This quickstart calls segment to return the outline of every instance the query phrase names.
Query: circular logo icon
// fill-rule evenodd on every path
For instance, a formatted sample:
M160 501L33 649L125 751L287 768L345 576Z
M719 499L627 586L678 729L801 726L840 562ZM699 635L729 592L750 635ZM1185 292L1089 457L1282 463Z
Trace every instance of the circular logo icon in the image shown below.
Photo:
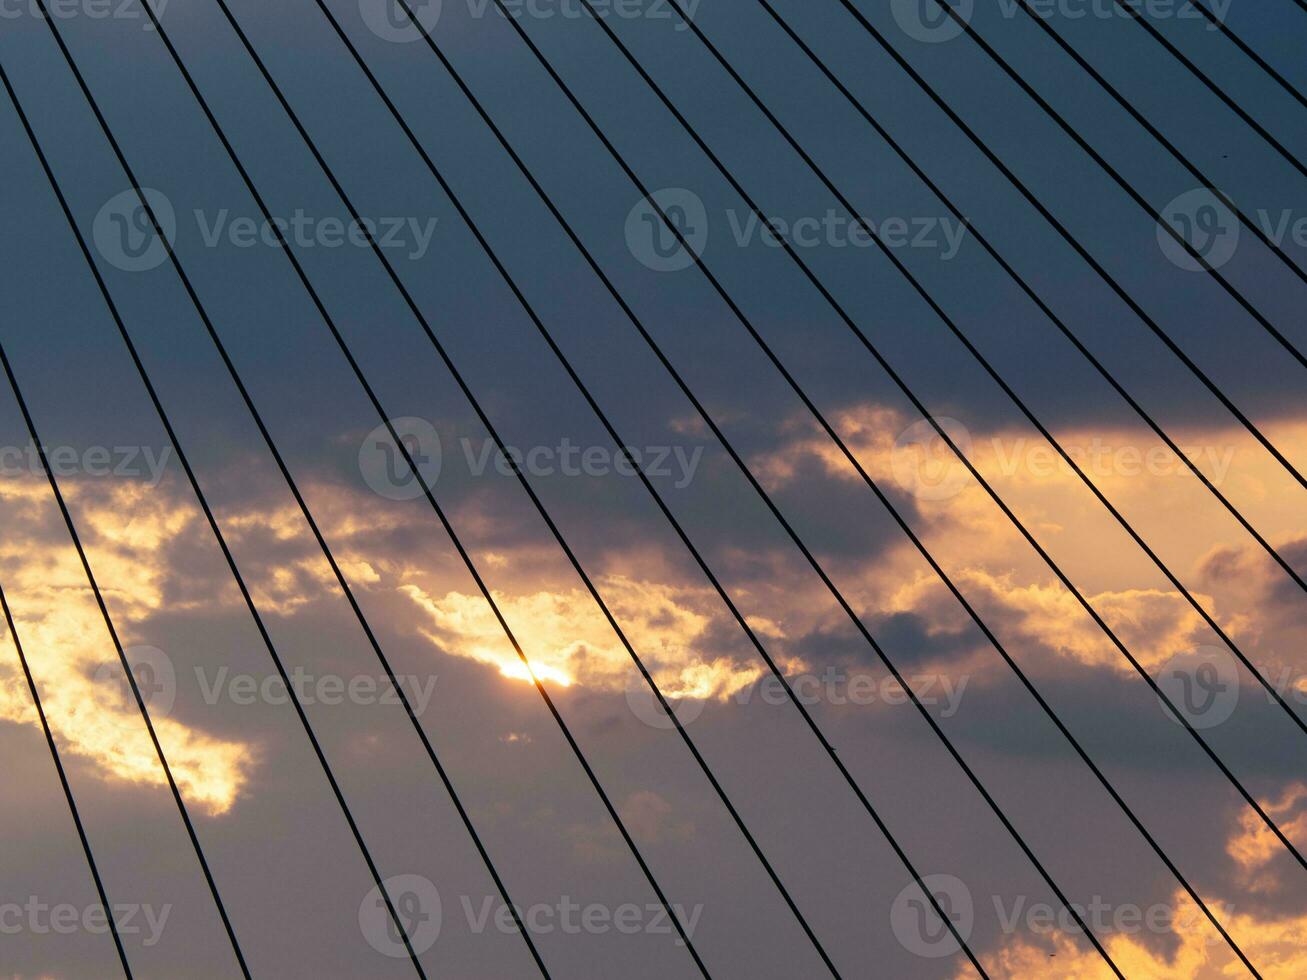
M626 701L633 714L646 725L657 730L671 730L675 728L675 724L642 676L636 673L628 678L625 688ZM702 699L686 697L676 698L664 694L673 714L683 727L687 727L703 713L707 702Z
M1201 646L1171 658L1157 674L1157 684L1185 721L1195 729L1213 728L1227 721L1237 708L1240 696L1240 682L1239 665L1225 649L1212 646ZM1180 720L1160 697L1159 703L1164 713L1179 725Z
M370 30L381 39L395 43L408 43L422 39L433 31L440 17L442 9L442 0L359 0L359 8L362 19Z
M1205 271L1207 267L1217 269L1229 262L1236 252L1240 236L1239 221L1227 199L1210 189L1198 188L1176 197L1162 210L1162 221L1156 229L1159 246L1168 260L1181 269L1193 272ZM1193 249L1192 254L1176 237Z
M974 10L974 0L892 0L891 6L893 17L905 34L918 41L926 43L941 43L954 39L963 33L963 23L969 23ZM958 19L949 14L950 9Z
M896 480L902 488L922 500L941 500L953 497L967 486L970 476L966 467L928 419L922 419L905 429L896 439L891 454L891 468ZM947 417L933 419L963 454L969 454L971 447L970 431L958 420Z
M442 448L438 433L432 424L422 418L406 417L390 421L401 442L397 444L388 426L384 424L372 430L364 440L359 452L359 469L367 485L381 496L394 500L412 500L422 496L427 488L434 485L440 474Z
M177 690L176 672L171 659L160 649L150 646L133 646L124 649L125 657L131 667L132 678L152 720L169 715L174 707ZM138 728L141 722L137 701L119 658L115 654L97 666L93 674L93 680L104 704L112 710L111 722L126 729Z
M407 958L408 954L404 941L405 934L415 953L420 955L430 949L438 939L442 924L442 907L439 892L431 881L423 876L408 874L391 877L384 882L385 890L395 911L393 917L379 887L371 889L360 904L358 918L362 934L371 947L381 954L393 958Z
M141 203L141 197L133 188L123 191L108 200L98 212L93 224L92 237L101 256L116 268L129 272L142 272L156 268L165 261L176 238L177 226L175 212L169 199L159 190L144 188L142 193L164 234L164 240L159 239L148 211Z
M890 922L893 933L901 945L910 952L925 958L941 958L953 955L962 948L958 936L964 942L970 937L975 921L973 898L969 889L959 878L944 873L924 876L921 882L912 882L897 895L890 909ZM943 921L927 896L927 890L952 925L953 930Z
M675 272L689 267L701 256L707 244L709 229L707 212L703 201L692 191L681 188L664 188L641 200L629 212L625 226L625 237L631 254L645 266L657 272Z

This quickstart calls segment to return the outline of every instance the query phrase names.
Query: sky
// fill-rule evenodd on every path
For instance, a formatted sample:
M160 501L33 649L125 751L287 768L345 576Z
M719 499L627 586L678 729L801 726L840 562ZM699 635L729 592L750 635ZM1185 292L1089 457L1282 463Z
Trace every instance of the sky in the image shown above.
M1127 977L1212 979L1248 975L1170 870L977 626L978 618L1264 977L1307 975L1307 885L1301 867L1093 619L1053 563L1296 848L1307 848L1304 733L1159 568L1160 561L1301 719L1307 713L1307 596L990 255L979 234L1010 265L1299 578L1307 571L1304 488L1148 325L1141 310L1299 472L1307 465L1307 402L1300 363L1158 224L1159 213L1301 352L1305 282L1249 229L1237 227L1236 206L1297 268L1307 268L1305 176L1140 27L1103 0L1033 4L1226 198L1202 184L1011 0L958 2L958 10L1149 205L1142 208L930 0L854 6L1100 264L1138 308L1129 306L836 0L775 0L774 9L948 198L943 204L754 0L700 0L684 12L886 244L897 268L665 0L429 0L418 20L567 224L565 229L413 25L380 0L230 1L229 8L438 341L453 374L214 0L155 0L154 11L322 303L316 306L138 0L50 0L54 21L552 975L670 977L700 972L422 490L429 487L712 977L818 976L822 960L527 492L503 460L487 419L841 975L952 980L977 974L851 786L878 815L991 977L1098 978L1112 975L1058 896L958 763L959 757ZM253 976L413 976L355 838L10 99L0 100L0 335ZM333 571L34 0L0 0L0 59L265 625L272 646L431 977L529 977L539 973ZM241 975L13 391L0 391L0 577L136 976L201 980ZM0 643L0 977L100 979L121 971L14 646ZM1303 106L1184 3L1143 3L1144 16L1297 159L1307 156ZM1291 0L1200 1L1303 92L1307 11ZM1119 511L1116 519L950 330L942 312ZM768 220L756 213L613 43L610 28ZM325 17L333 16L456 198L438 182ZM923 417L922 405L1047 554L1040 555ZM650 478L647 488L569 375L568 365ZM866 630L958 755L951 755L858 627ZM526 36L610 142L609 150L522 39ZM686 237L678 243L614 152ZM371 402L329 324L382 405ZM758 651L791 682L801 713Z

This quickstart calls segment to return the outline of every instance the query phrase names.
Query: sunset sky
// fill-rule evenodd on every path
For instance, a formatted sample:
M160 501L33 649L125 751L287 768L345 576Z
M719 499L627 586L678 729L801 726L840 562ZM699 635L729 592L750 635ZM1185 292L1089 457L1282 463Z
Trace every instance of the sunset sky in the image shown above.
M175 248L550 970L557 977L688 977L699 974L494 617L156 33L131 2L107 17L75 2L56 23L139 179L172 216ZM956 945L932 945L913 881L312 0L231 0L231 9L843 976L951 980L977 974ZM413 976L374 916L375 885L10 99L0 100L0 332L254 977ZM1047 871L1085 917L1127 977L1214 980L1249 975L682 249L650 251L647 204L491 0L432 0L432 36ZM510 5L517 19L649 189L686 211L702 259L1159 844L1266 978L1307 977L1307 876L779 246L576 0ZM389 37L384 2L324 0L919 873L940 887L991 977L1100 979L1112 975L426 45ZM350 216L213 0L156 0L153 7L714 977L792 978L824 975L823 963L372 252L343 232ZM523 940L496 918L501 898L171 264L114 250L132 191L34 1L0 3L0 57L288 670L382 876L422 881L430 977L500 978L538 975ZM880 252L857 242L847 214L678 17L658 0L605 4L606 21L1153 678L1221 684L1220 714L1193 719L1201 735L1300 850L1307 849L1307 739ZM896 254L1300 717L1307 717L1307 598L752 0L700 0L692 17ZM0 576L109 896L135 907L123 940L137 977L239 977L236 960L11 389L0 391ZM776 0L775 8L1296 572L1307 575L1307 493L1077 255L835 0ZM1209 276L1184 268L1156 224L967 37L922 39L907 4L857 0L858 7L1301 473L1307 466L1303 367ZM47 906L85 911L99 902L8 631L0 644L0 978L97 978L118 975L114 945L103 929L48 927ZM1112 4L1061 0L1048 20L1248 216L1283 235L1283 252L1307 268L1307 180L1126 16L1066 16ZM1198 183L1012 2L975 1L970 23L1160 211ZM1306 111L1226 39L1194 16L1158 13L1151 21L1300 159L1307 159ZM1220 271L1301 351L1307 350L1306 286L1245 229ZM1202 2L1303 91L1307 12L1291 0Z

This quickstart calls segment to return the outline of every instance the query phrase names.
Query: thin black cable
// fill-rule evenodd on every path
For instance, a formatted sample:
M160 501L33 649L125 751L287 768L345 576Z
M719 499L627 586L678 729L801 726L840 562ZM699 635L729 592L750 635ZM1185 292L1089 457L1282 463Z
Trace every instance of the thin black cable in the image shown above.
M1170 53L1224 103L1261 136L1302 175L1307 176L1307 167L1259 123L1176 46L1163 35L1131 5L1115 0L1118 7L1143 27ZM1261 68L1303 107L1307 109L1307 99L1279 73L1198 0L1192 0L1194 7L1217 29L1235 44L1237 48Z
M1142 419L1176 456L1299 587L1307 591L1307 582L1279 553L1175 442L1143 407L1117 380L1040 296L1023 276L998 251L970 217L963 215L960 209L933 179L929 176L808 45L766 0L758 1L779 27L799 48L856 111L959 221L964 222L975 239L1069 341Z
M1307 272L1290 258L1281 245L1276 244L1263 227L1255 222L1231 200L1166 137L1114 86L1056 31L1029 8L1025 7L1027 13L1039 22L1040 27L1133 118L1206 188L1221 198L1222 202L1280 261L1303 282L1307 284ZM1176 57L1187 62L1185 56L1160 34L1152 24L1136 15L1141 25L1155 36L1161 44L1173 50ZM1201 6L1198 0L1191 0L1195 6Z
M282 682L286 685L292 704L355 841L392 919L416 973L424 980L426 976L403 922L396 909L347 802L265 624L206 497L156 394L150 386L149 392L198 502L222 552L249 612ZM171 247L155 214L98 105L56 27L45 8L45 0L37 0L48 24L99 125L137 196L160 243L164 243L169 257L184 287L195 299L190 281Z
M1119 185L1136 204L1174 239L1248 314L1286 349L1306 369L1307 357L1297 350L1269 320L1214 266L1114 167L1029 83L962 17L943 0L935 0L996 64L1106 173ZM1018 0L1022 8L1047 32L1055 38L1060 38L1056 31L1029 8L1027 0ZM1088 64L1067 44L1063 49L1072 52L1072 57L1084 66ZM1307 481L1294 469L1300 482L1307 489ZM1306 176L1307 168L1299 164ZM1155 127L1149 129L1156 134Z
M988 146L867 18L848 0L837 0L855 20L959 129L986 157L1113 291L1273 457L1303 485L1302 477L1283 454L1147 312L1066 228L1011 169Z
M422 743L505 903L510 910L518 927L522 928L518 913L465 808L426 734L417 719L407 695L398 681L337 562L271 437L261 416L255 408L225 349L216 333L211 333L219 353L271 451L361 626L417 732ZM127 348L129 354L166 428L171 430L171 423L161 406L142 360L102 276L96 266L62 191L47 168L53 189ZM529 935L522 929L526 943L544 976L549 976ZM43 165L47 166L42 150L36 146Z
M1274 256L1302 282L1307 283L1307 272L1290 258L1281 245L1276 244L1267 232L1255 222L1227 196L1153 124L1109 81L1058 32L1022 0L1022 8L1057 45L1088 74L1137 122L1209 191L1218 196L1239 221L1258 238ZM1136 13L1136 20L1180 59L1192 65L1185 56L1160 34L1153 25ZM1277 341L1307 367L1307 361L1291 342L1268 324L1264 324ZM1173 232L1179 241L1185 239L1177 232ZM1163 220L1159 212L1157 219Z
M1121 804L1126 813L1141 831L1162 860L1175 871L1169 859L1120 798L1111 785L1088 757L1078 743L1043 699L1033 687L1018 666L1011 659L1004 648L942 568L889 499L873 481L869 480L869 485L889 511L891 515L909 537L922 555L986 636L1040 704L1053 722L1067 737L1072 745L1107 789ZM1083 471L1065 451L1053 436L1031 412L959 329L950 319L947 323L959 339L977 359L991 376L1023 411L1030 420L1049 441L1088 486L1169 578L1186 596L1194 606L1209 622L1212 627L1240 658L1244 659L1242 654L1219 626L1207 616L1205 609L1196 602L1142 539L1098 490ZM866 227L870 227L869 222L855 211L851 203L844 197L780 123L712 43L685 13L676 0L671 0L671 6L689 27L711 51L725 70L736 80L758 107L785 137L790 144L836 196L851 215ZM668 108L682 123L688 126L684 119L662 90L644 70L628 49L602 19L595 17L596 20L618 46L636 70L645 80ZM1257 973L1250 963L1186 880L1176 870L1176 874L1182 884L1208 916L1208 918L1252 972ZM1301 727L1302 721L1285 705L1291 716ZM1249 665L1250 670L1257 676L1256 668ZM1274 689L1267 685L1268 690L1274 695ZM714 162L721 163L713 156ZM587 9L591 9L587 0ZM902 270L910 278L910 274Z
M625 454L635 471L773 675L781 682L792 702L900 860L921 888L926 898L982 977L987 977L985 970L940 905L937 897L926 886L910 860L803 705L794 694L786 678L759 640L751 627L637 462ZM530 305L412 130L331 12L323 3L319 7L377 94L469 228L490 260L528 313L539 332L617 445L622 448L625 444ZM601 278L628 317L643 333L643 328L574 232L539 186L454 70L437 48L436 54L533 185L591 266Z
M510 462L521 483L575 570L598 605L639 671L665 711L718 796L832 974L840 976L830 958L706 761L678 718L567 541L514 462ZM224 0L216 0L221 10L290 120L358 227L362 228L371 248L417 321L433 342L439 344L427 319L364 223L360 214L336 177ZM512 461L513 457L459 373L455 371L452 359L446 358L446 362L504 458ZM160 25L156 26L183 74L191 81L188 72ZM269 436L268 441L275 455L280 458Z
M1114 644L1128 660L1154 692L1181 722L1203 750L1221 770L1268 827L1306 870L1307 861L1269 816L1261 805L1243 785L1202 738L1151 676L1147 672L1101 616L1067 577L1048 553L1030 533L969 460L958 448L949 435L894 370L865 335L854 329L864 346L876 359L889 376L958 457L1006 515L1080 603ZM521 26L503 5L503 0L496 0L508 23L520 36L575 109L582 117L619 166L658 214L663 223L676 238L680 246L693 261L736 317L755 340L824 429L851 462L860 470L861 466L820 411L785 367L702 259L686 240L676 223L672 221L652 197L648 189L632 169L549 62L534 44ZM880 653L879 646L839 591L798 537L792 533L792 537L829 588L873 649ZM810 280L835 311L842 314L851 323L838 302L819 280L810 275ZM445 58L428 34L426 39L429 46L452 71ZM935 722L915 698L912 699L927 720L935 727ZM405 0L398 0L410 18L417 21ZM735 188L745 200L752 201L737 183ZM987 791L972 777L979 791L987 797ZM765 216L751 203L752 210L765 220ZM789 248L788 242L782 237L781 244ZM519 160L519 169L527 170ZM507 144L500 133L501 143ZM939 735L948 744L940 730ZM895 669L887 662L888 669ZM1093 936L1086 928L1086 935ZM1008 825L1014 835L1015 830ZM535 179L528 177L533 183ZM483 113L483 118L489 118Z
M0 344L0 362L14 394L42 466L116 652L161 767L212 896L224 928L245 980L252 980L243 953L199 840L198 836L155 729L132 667L113 622L72 517L46 455L45 450L4 348ZM17 111L22 124L35 145L35 135L4 68L0 64L0 79Z
M942 730L911 691L910 686L905 684L905 689L909 690L914 704L935 733L941 740L956 761L1001 822L1021 848L1063 903L1070 909L1073 916L1077 915L1070 903L1034 853L1030 849L1019 833L993 798L984 787L969 766L957 751ZM464 93L495 132L501 143L509 153L513 155L524 174L537 190L566 229L568 224L560 218L561 216L549 201L547 196L531 176L528 169L524 167L521 161L514 152L503 136L489 119L488 115L466 86L435 43L428 34L427 41L429 46L436 54L446 69L460 86ZM880 656L887 668L895 675L896 679L903 681L894 665L884 653L869 632L867 632L857 615L847 603L821 567L815 561L810 552L807 552L816 569L822 576L832 590L833 595L840 601L855 624L863 633L870 644ZM523 33L523 38L541 60L542 64L550 71L556 81L570 97L570 93L560 79L553 72L548 63L533 46L528 38ZM1111 960L1092 934L1083 923L1080 923L1095 946L1103 956L1110 965ZM411 19L414 15L401 0L401 5L405 6L407 12ZM796 542L800 547L804 547L802 541L795 536ZM714 426L715 432L725 441L719 429ZM577 108L583 113L585 112L578 104ZM793 698L796 704L798 704L797 698ZM711 419L706 418L711 426ZM604 138L600 132L600 139ZM659 353L655 346L655 353ZM776 515L780 517L779 510ZM578 384L580 379L575 379Z
M1205 19L1235 44L1237 48L1262 69L1302 106L1307 109L1307 97L1290 82L1263 57L1259 54L1205 5L1201 0L1192 0L1193 5Z
M19 661L63 790L96 890L105 913L120 963L127 980L132 980L133 975L119 931L114 908L110 902L101 876L51 729L9 605L3 587L0 585L0 607L16 650Z
M942 322L1048 442L1170 582L1297 726L1307 736L1307 725L1205 608L1180 581L1119 511L1095 485L1079 465L960 328L931 298L928 291L879 236L874 227L836 186L692 19L687 17L677 0L670 0L671 6L795 152L836 198L854 220L869 231L869 235L897 270L940 317ZM718 169L737 190L743 190L719 159L604 20L596 18L600 25L666 107L685 128ZM817 277L793 248L786 248L787 252L811 280ZM856 331L851 318L843 317L845 324Z
M409 720L477 851L542 976L550 976L536 945L525 926L504 882L413 707L334 554L263 418L210 318L203 316L203 322L219 356L285 481L378 661L396 693ZM165 30L152 10L147 10L155 29L188 81L190 77ZM148 390L153 388L133 342L120 322L120 330Z
M710 976L690 938L627 829L539 679L467 551L436 501L430 487L420 480L425 494L518 655L617 827L675 926L681 941L706 979ZM248 190L276 235L285 254L388 431L411 471L416 475L419 469L336 326L257 189L196 88L192 84L192 91L204 110ZM162 228L103 120L102 127L118 154L120 162L133 182L144 210L150 218L156 236L162 241L166 241ZM169 256L196 308L203 315L201 304L174 251L169 249ZM389 897L383 886L381 893L399 924ZM415 967L424 977L415 956L410 956Z

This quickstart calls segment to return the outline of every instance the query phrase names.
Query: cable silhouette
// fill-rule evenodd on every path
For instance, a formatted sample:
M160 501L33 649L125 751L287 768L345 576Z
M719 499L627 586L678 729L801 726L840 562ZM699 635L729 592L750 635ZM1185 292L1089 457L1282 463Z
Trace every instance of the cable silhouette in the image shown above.
M981 975L988 976L940 904L936 896L927 888L910 860L803 705L795 696L786 678L759 640L751 627L637 462L625 453L629 463L700 567L773 675L782 683L790 699L899 858L921 888L927 900ZM458 198L330 10L320 3L322 12L414 148L476 238L490 260L523 306L539 332L616 444L623 448L625 444L511 277ZM544 200L591 265L603 277L602 272L546 196ZM437 51L452 76L472 98L459 76ZM635 317L620 296L614 292L614 296L629 317ZM483 117L496 132L493 122L482 112ZM504 144L507 150L521 163L510 146ZM533 183L534 178L524 171Z
M467 551L424 481L419 480L425 495L483 594L537 689L541 694L577 758L677 930L679 938L705 977L710 975L678 917L626 827L542 684ZM276 233L284 252L380 417L406 464L415 476L419 469L365 376L293 252L289 248L276 222L239 159L218 127L215 131L271 229ZM143 210L149 219L155 235L162 241L167 241L156 215L140 190L140 184L133 183ZM197 310L203 309L188 278L182 278ZM184 272L174 251L169 248L169 256L180 277ZM107 126L101 126L115 149L117 144ZM120 162L134 180L124 158L119 154ZM392 904L383 887L380 892L388 905ZM414 957L413 964L420 973L422 969ZM201 100L203 109L208 105Z
M253 418L348 602L418 736L476 849L543 976L549 976L534 942L522 923L516 906L480 837L446 770L434 749L376 636L284 460L219 336L213 331L209 331L218 353ZM171 428L170 421L155 398L155 389L136 347L97 269L91 260L91 268L133 362L166 428ZM56 194L79 244L86 246L59 186L53 183ZM212 326L205 314L205 326Z
M276 669L350 831L359 849L416 973L425 980L426 976L405 925L397 910L311 724L283 662L206 497L154 390L146 381L150 397L160 417L202 511L237 585L247 609ZM137 196L159 242L166 244L167 238L137 179L63 39L45 7L45 0L36 0L46 14L44 18L99 125ZM167 254L188 293L193 294L192 286L172 248L166 247Z
M1131 310L1266 450L1283 467L1304 487L1307 483L1284 455L1201 368L1066 228L1011 169L992 150L866 17L848 0L837 0L857 22L968 139L1004 176Z
M242 974L247 980L251 979L243 954L196 831L159 739L136 677L112 619L54 472L50 465L34 421L3 346L0 346L0 365L13 391L26 427L88 582L156 754L196 856ZM30 137L32 130L4 68L0 64L0 78Z
M512 148L506 147L506 149L509 149L510 153L512 152L511 149ZM1008 826L1010 830L1012 829L1009 823ZM856 615L853 615L853 617L856 621ZM446 61L446 65L447 69L449 67ZM711 419L708 419L709 423L711 424ZM528 179L530 179L529 174L528 172L527 177L528 175ZM720 435L720 430L717 430L719 435ZM1002 819L1002 816L1000 812L1000 819ZM1056 888L1056 887L1055 883L1053 887ZM620 302L620 297L617 297L619 300ZM993 805L992 802L992 798L991 801L991 805ZM439 53L437 50L437 54L439 55ZM455 72L455 77L457 78L456 74ZM402 120L400 120L402 126ZM945 738L945 740L947 744L947 740ZM1032 857L1032 861L1033 859L1033 855L1031 855ZM410 13L410 18L411 16L411 11ZM1018 837L1019 840L1019 835L1017 835ZM443 57L442 60L443 61L444 61ZM501 139L502 141L502 137L501 135ZM519 160L519 164L520 166L520 162ZM727 445L729 446L729 442ZM891 664L891 668L892 670L892 666ZM982 788L982 792L983 794L983 790ZM1037 860L1036 863L1037 864L1038 864ZM942 736L942 733L938 733L941 734ZM799 542L800 544L802 543L800 542Z
M22 671L46 741L99 898L106 915L109 930L125 977L132 980L133 975L121 937L114 908L110 902L55 740L46 716L37 686L19 635L13 615L2 585L0 587L0 607L19 660Z
M1267 682L1222 629L1161 561L1154 552L1139 536L1124 518L1098 489L1069 454L976 349L950 319L947 325L1028 418L1054 447L1073 470L1099 499L1174 585L1267 690L1272 697L1279 699L1278 691ZM676 0L671 0L671 6L745 91L754 103L769 119L816 174L836 196L853 217L869 228L869 223L835 187L747 84L721 55L718 50L679 6ZM976 623L1007 658L1005 652L981 619L920 541L885 495L877 491L877 495L887 507L894 518L907 533L922 554L935 570L946 586L957 596ZM615 43L635 69L682 124L688 127L688 123L604 20L595 15L596 21ZM1279 703L1300 728L1304 723L1281 698ZM722 170L727 173L705 145L706 150ZM1050 718L1061 727L1059 719L1049 711ZM1224 931L1215 919L1210 919L1224 936ZM1024 676L1016 666L1012 666L1024 682ZM583 0L587 8L594 14L588 0ZM901 271L911 279L911 275L900 266ZM1079 751L1079 745L1072 738L1072 744ZM870 481L873 490L877 490L874 481ZM1165 854L1158 854L1166 861Z
M1113 0L1119 8L1142 27L1209 90L1265 140L1301 174L1307 177L1307 167L1262 126L1174 44L1170 41L1145 17L1135 8L1118 0ZM1307 109L1307 99L1277 71L1206 7L1202 0L1193 0L1192 6L1211 24L1266 73L1303 107Z
M1282 246L1276 243L1261 225L1255 222L1230 199L1219 190L1216 185L1122 94L1120 90L1109 81L1057 31L1023 0L1018 0L1022 8L1055 43L1084 71L1101 87L1175 159L1208 190L1220 198L1224 206L1230 210L1241 224L1254 234L1281 263L1303 282L1307 284L1307 272L1290 258ZM1189 64L1188 59L1158 32L1155 27L1140 15L1135 14L1136 21L1167 47L1175 53L1176 57ZM1289 341L1277 332L1275 338L1301 361L1301 355ZM1192 0L1195 6L1199 6L1199 0Z
M1122 398L1269 556L1301 588L1307 591L1307 581L1295 570L1163 429L1152 416L1118 381L1027 281L997 249L969 215L964 215L958 206L854 95L812 49L778 13L768 0L758 0L764 10L851 106L904 163L970 231L971 235L1097 372ZM820 179L824 173L814 169Z
M1307 359L1252 303L1178 230L1114 167L1028 82L962 17L943 0L934 0L948 14L1005 73L1065 132L1122 188L1133 201L1177 242L1237 303L1306 369ZM1047 33L1057 34L1046 22L1031 11L1026 0L1016 0ZM1307 483L1295 468L1294 473L1306 489ZM1307 167L1302 170L1307 176Z
M1217 16L1200 0L1193 0L1193 5L1206 20L1235 44L1237 48L1272 78L1282 88L1303 107L1307 109L1307 98L1288 80Z
M694 742L686 731L599 591L539 498L519 470L517 475L532 501L632 660L746 840L831 973L839 975L825 950ZM370 247L419 324L429 336L433 336L429 322L364 223L360 214L336 177L224 0L217 0L219 7L254 63L358 227L363 228ZM456 378L505 459L512 461L513 457L460 375L456 373ZM159 33L197 98L203 100L188 71L161 25L156 25ZM446 361L453 371L452 358Z
M933 301L928 291L879 236L874 227L835 185L698 26L685 13L676 0L669 0L671 6L794 151L831 192L852 218L862 226L899 273L930 306L949 330L1041 434L1170 582L1303 733L1307 736L1307 725L1204 607L1180 581L1119 511L1094 484L1080 466L975 346L954 320ZM722 162L604 20L595 16L596 21L636 71L736 190L743 191ZM816 275L793 248L787 247L786 252L811 281L816 281ZM857 334L853 322L837 308L845 324ZM581 0L591 12L590 0ZM755 206L754 211L761 219L765 217Z
M1182 714L1091 604L961 451L952 439L865 335L859 331L834 297L815 276L808 275L815 288L854 331L858 339L976 479L1084 609L1173 714L1287 850L1307 871L1307 861L1263 808ZM617 150L559 74L501 2L497 0L506 22L515 30L610 155L659 216L663 224L701 272L845 456L863 474L860 464L824 416L781 362L673 221L653 198L647 187ZM791 528L791 536L860 632L893 673L894 668L847 601ZM914 704L946 745L950 744L927 711L914 699ZM428 33L424 34L427 44L452 74L452 67ZM762 220L767 220L736 181L733 186ZM397 0L414 24L419 23L405 0ZM988 799L988 794L973 776L973 784ZM995 802L990 807L1005 820ZM793 251L783 236L781 246ZM519 160L519 168L528 176L529 172ZM1022 843L1009 822L1009 831ZM968 771L959 755L954 758ZM499 134L501 146L508 142ZM1027 852L1038 868L1034 855ZM482 119L489 119L481 109ZM473 98L464 85L465 94Z

